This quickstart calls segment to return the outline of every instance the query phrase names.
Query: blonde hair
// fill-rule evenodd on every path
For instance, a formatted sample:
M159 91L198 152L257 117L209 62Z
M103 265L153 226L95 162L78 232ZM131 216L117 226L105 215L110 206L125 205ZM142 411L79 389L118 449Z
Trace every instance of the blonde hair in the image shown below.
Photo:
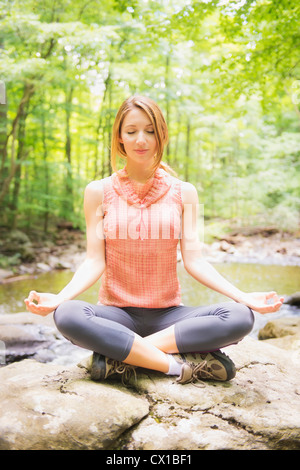
M160 167L169 173L172 173L177 176L175 171L167 164L162 161L163 154L165 145L167 145L169 138L167 124L160 108L151 98L138 95L133 95L125 100L118 110L113 126L111 144L111 166L114 171L117 171L117 157L126 158L126 154L124 146L120 141L121 131L122 125L125 117L129 111L135 108L139 108L145 112L149 118L153 126L158 148L157 149L153 171Z

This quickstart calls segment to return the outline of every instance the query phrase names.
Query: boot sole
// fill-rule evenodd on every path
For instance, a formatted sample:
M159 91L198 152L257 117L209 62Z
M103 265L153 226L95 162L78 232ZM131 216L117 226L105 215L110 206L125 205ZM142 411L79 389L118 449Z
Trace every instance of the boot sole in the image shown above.
M210 353L210 354L218 360L225 368L227 375L227 376L226 380L230 380L234 378L236 374L236 369L235 365L231 359L227 357L224 353L222 353L219 351L215 351Z

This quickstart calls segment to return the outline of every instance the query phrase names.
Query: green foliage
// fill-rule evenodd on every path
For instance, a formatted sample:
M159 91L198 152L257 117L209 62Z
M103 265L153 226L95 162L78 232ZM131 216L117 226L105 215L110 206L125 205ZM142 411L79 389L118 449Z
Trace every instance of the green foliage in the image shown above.
M0 5L0 80L6 84L7 104L0 105L0 194L1 226L37 228L47 231L59 219L70 220L75 226L84 228L82 200L85 185L93 179L106 177L111 171L109 159L111 129L116 112L122 101L131 94L138 93L150 96L159 103L167 118L171 139L163 157L183 180L188 180L198 188L200 202L205 206L205 217L239 221L246 224L256 223L275 224L281 229L295 230L298 226L299 197L300 110L299 6L298 2L285 0L233 1L161 0L157 2L138 0L129 1L73 0L58 2L51 0L1 0Z

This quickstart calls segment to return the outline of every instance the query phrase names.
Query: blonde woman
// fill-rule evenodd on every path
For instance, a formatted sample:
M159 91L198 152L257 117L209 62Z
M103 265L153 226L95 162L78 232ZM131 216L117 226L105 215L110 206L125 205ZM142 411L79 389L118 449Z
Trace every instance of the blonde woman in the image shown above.
M126 374L138 366L175 376L178 383L182 384L205 379L228 381L235 376L235 364L219 349L238 342L252 330L254 319L252 309L261 313L276 312L284 300L274 292L262 293L244 293L222 277L202 256L196 228L198 198L196 189L192 184L180 181L162 160L164 148L168 141L167 125L159 106L148 97L132 96L122 104L116 116L112 134L111 161L114 172L111 176L89 183L85 189L84 204L86 223L87 250L85 260L75 273L69 284L58 294L31 292L25 302L28 310L38 315L46 315L53 311L58 330L73 343L94 352L91 375L94 380L102 380L114 373ZM179 240L184 267L191 276L204 285L228 297L229 301L207 306L187 306L182 304L180 286L177 275L177 247ZM101 283L97 305L74 299L101 278ZM122 159L124 166L117 170L117 157Z

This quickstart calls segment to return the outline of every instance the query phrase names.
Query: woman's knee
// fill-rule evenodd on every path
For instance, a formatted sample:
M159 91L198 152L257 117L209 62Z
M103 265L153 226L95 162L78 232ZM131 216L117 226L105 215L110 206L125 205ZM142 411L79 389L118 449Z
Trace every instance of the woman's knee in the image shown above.
M238 303L234 304L237 311L239 328L240 328L240 332L241 336L245 336L251 332L253 328L255 319L252 309L245 305L243 304Z
M74 329L77 329L78 323L77 313L80 306L76 300L70 300L64 302L58 306L54 313L54 321L58 330L66 336L71 336Z

